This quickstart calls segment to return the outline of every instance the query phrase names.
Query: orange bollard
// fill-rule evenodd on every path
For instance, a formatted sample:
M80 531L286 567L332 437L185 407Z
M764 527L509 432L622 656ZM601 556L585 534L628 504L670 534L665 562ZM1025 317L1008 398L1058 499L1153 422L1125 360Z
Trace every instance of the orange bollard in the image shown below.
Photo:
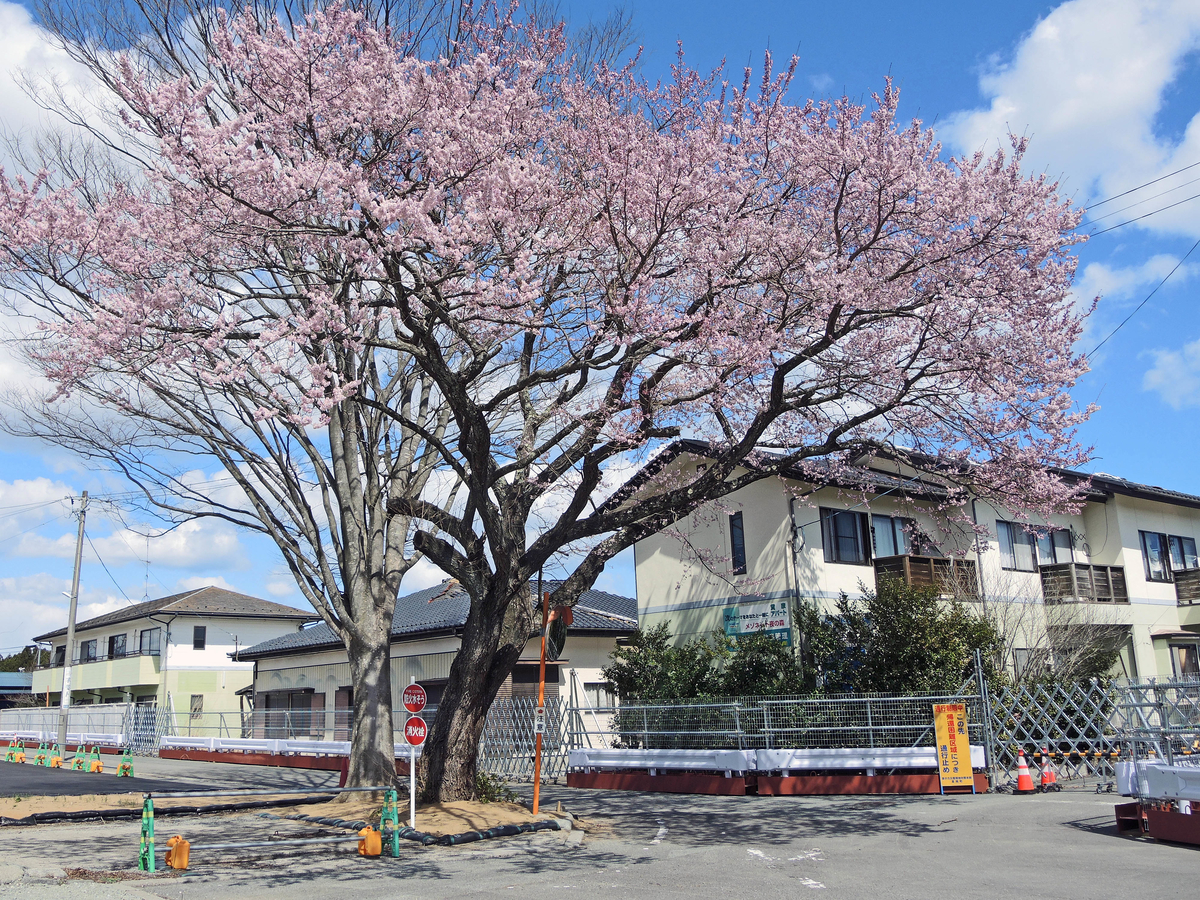
M1032 794L1036 792L1023 750L1019 750L1018 757L1018 774L1017 785L1013 792L1015 794Z
M361 856L369 856L376 857L381 855L382 849L382 836L380 831L368 826L358 832L360 839L358 843L358 851Z
M167 866L179 870L187 870L190 852L190 843L181 836L177 834L167 841L168 848L165 861Z

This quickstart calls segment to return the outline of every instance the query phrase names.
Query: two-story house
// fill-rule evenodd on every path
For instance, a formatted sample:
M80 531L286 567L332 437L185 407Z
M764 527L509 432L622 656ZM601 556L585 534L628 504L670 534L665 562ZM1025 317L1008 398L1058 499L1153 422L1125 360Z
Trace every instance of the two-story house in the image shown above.
M236 710L239 704L238 692L252 685L254 663L236 658L241 649L290 633L317 619L316 614L212 586L129 606L77 624L71 654L71 704L125 702L159 705L180 714ZM33 672L33 695L59 704L67 649L65 627L34 638L40 644L50 644L50 665Z
M1200 497L1100 474L1092 476L1085 502L1078 514L1056 516L1030 529L1004 510L978 500L965 505L958 520L935 511L946 495L935 474L918 472L885 458L864 463L853 479L833 478L818 483L797 473L754 483L634 546L640 623L648 627L667 620L679 642L719 630L732 634L763 627L790 641L794 603L814 600L827 612L843 592L854 596L886 574L917 584L939 584L944 592L981 605L1007 631L1017 666L1064 616L1103 631L1120 651L1120 674L1145 677L1197 676L1200 650ZM690 444L674 465L703 466L703 446ZM988 537L976 543L974 524Z

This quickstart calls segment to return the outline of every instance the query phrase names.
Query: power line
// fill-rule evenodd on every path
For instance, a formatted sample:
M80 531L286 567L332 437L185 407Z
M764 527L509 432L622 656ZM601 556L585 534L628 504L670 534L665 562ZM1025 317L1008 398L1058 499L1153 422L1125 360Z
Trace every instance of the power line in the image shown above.
M1186 186L1200 182L1200 178L1195 178L1176 186L1136 201L1126 206L1100 216L1090 219L1089 224L1093 224L1120 213L1137 207L1149 202L1151 200L1168 195Z
M1182 265L1186 260L1200 245L1200 239L1198 239L1187 252L1143 300L1108 335L1084 357L1089 358L1094 354L1131 320L1135 314L1142 309L1157 292Z
M1195 199L1200 198L1200 192L1184 199L1152 211L1096 232L1091 232L1089 236L1098 236L1108 232L1172 208Z
M128 603L134 602L128 596L124 590L116 580L95 547L89 535L85 535L87 542L95 554L103 569Z
M54 522L67 517L68 513L64 513L42 522L37 525L23 531L0 539L0 543L9 541L42 528Z
M1093 209L1135 192L1200 165L1200 161L1196 162L1161 176L1123 192L1109 197L1096 203L1087 206L1088 209Z

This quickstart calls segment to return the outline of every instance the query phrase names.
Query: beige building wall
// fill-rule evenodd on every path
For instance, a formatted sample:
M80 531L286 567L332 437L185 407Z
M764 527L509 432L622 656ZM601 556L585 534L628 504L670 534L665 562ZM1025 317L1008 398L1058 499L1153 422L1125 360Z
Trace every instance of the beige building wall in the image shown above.
M814 601L827 612L843 592L853 597L874 586L874 566L825 561L819 513L820 508L851 510L910 518L948 554L976 562L988 610L1011 628L1016 645L1032 645L1044 631L1048 616L1039 573L1009 570L1002 565L997 521L1012 521L1012 515L981 501L967 507L987 536L985 545L976 550L969 529L892 496L873 497L866 506L861 495L827 487L805 494L805 484L765 478L635 546L634 557L640 622L644 628L667 622L679 643L723 629L725 607L773 600ZM1045 525L1072 531L1074 562L1123 567L1130 602L1073 604L1072 615L1091 623L1128 629L1130 638L1120 660L1125 675L1148 677L1172 677L1171 645L1200 636L1200 606L1178 606L1174 583L1146 580L1139 531L1200 538L1200 509L1117 494L1106 502L1088 501L1077 514L1054 516ZM746 545L746 573L732 573L729 515L741 511ZM1055 609L1051 617L1057 622L1065 613Z

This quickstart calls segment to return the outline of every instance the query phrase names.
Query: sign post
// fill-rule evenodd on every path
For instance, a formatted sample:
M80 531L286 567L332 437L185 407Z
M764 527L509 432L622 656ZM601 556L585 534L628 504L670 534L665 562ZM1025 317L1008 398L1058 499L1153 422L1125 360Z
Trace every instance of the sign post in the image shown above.
M427 692L414 680L403 690L402 699L405 709L412 714L405 723L404 736L410 747L410 827L415 830L416 788L416 748L424 743L427 735L427 727L424 719L416 714L423 710L427 703Z
M971 762L965 703L934 704L937 761L941 793L945 794L948 788L969 788L975 793L974 777Z

